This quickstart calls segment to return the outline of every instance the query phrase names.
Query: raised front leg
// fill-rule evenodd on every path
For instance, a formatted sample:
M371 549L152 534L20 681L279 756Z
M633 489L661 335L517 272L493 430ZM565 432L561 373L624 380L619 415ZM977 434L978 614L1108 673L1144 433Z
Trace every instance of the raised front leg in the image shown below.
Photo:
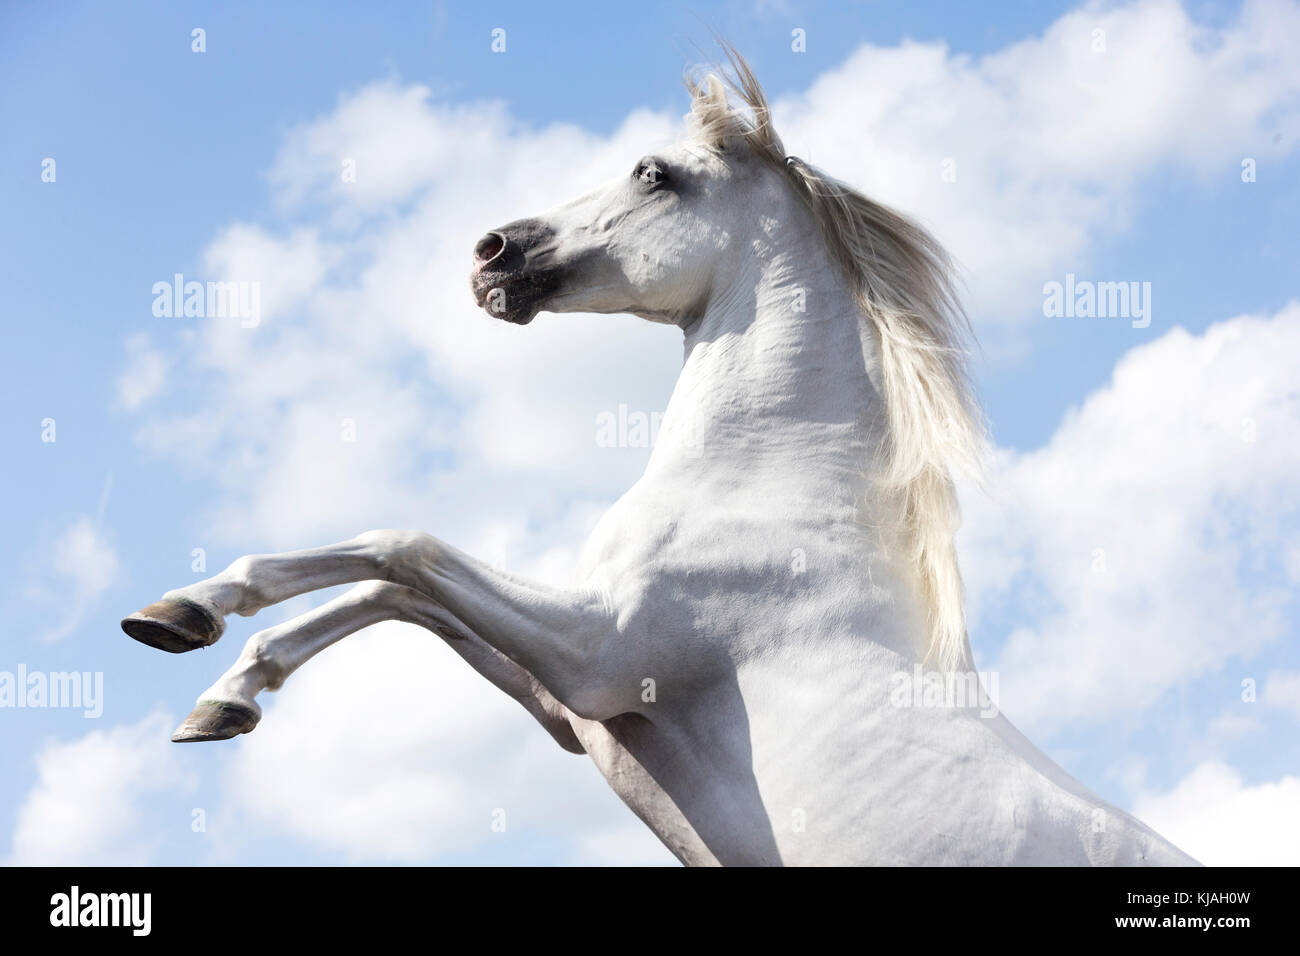
M282 554L245 556L214 577L167 593L161 601L122 622L128 634L151 645L177 651L212 643L220 636L226 614L247 615L307 591L363 580L387 581L414 589L464 624L468 631L533 675L554 698L579 716L597 720L640 708L639 681L624 658L613 613L603 596L595 591L552 588L504 574L424 533L376 530L337 545Z
M232 613L247 616L299 594L340 584L373 579L385 579L386 552L402 547L402 532L371 532L337 545L272 555L250 555L242 557L213 577L166 593L160 600L123 620L122 627L134 639L175 654L215 643L224 631L224 618Z
M221 740L252 731L260 719L261 710L255 698L263 690L278 690L288 675L314 656L342 638L381 621L396 620L419 625L439 635L483 676L515 699L545 727L562 747L576 753L585 753L570 725L562 707L528 672L474 635L468 627L427 597L402 585L373 580L359 585L317 609L251 636L235 664L198 699L197 706L172 736L176 742Z

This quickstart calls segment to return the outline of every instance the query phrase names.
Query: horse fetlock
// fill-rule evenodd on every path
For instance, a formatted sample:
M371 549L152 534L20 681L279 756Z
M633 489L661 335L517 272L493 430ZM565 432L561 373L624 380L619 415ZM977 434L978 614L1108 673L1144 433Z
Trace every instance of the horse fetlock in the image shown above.
M244 616L252 616L274 601L265 594L258 583L258 556L247 555L237 559L226 568L219 577L222 584L233 593L231 612Z
M245 647L240 660L243 672L257 680L263 689L278 691L292 669L281 661L273 640L269 636L254 635Z

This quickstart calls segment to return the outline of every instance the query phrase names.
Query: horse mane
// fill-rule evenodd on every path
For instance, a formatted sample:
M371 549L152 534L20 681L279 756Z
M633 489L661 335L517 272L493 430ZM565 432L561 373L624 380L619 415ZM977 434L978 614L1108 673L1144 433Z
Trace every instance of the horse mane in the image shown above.
M926 660L943 669L954 669L970 661L962 587L954 540L960 513L949 465L978 472L985 446L985 432L965 361L974 334L954 288L954 268L946 251L923 227L797 158L788 156L772 125L767 99L744 58L723 43L730 67L707 75L700 81L688 73L685 81L693 99L689 121L695 141L718 150L740 140L758 157L782 173L809 208L831 253L856 292L863 317L862 333L873 337L880 363L880 382L887 414L879 484L899 502L902 537L919 580L929 626ZM740 98L750 115L732 108L727 97L728 88Z

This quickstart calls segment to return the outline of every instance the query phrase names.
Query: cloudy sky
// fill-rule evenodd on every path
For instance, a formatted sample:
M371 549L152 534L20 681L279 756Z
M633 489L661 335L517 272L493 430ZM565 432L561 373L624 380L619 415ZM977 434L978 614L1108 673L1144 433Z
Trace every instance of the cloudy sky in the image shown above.
M5 284L3 577L0 675L81 671L103 679L97 716L83 708L0 707L0 860L16 863L589 863L670 861L584 758L563 753L531 719L425 632L395 623L371 628L316 658L265 704L258 731L226 745L175 747L167 735L253 632L313 606L319 594L239 620L215 649L174 657L131 642L117 628L121 616L245 553L313 546L377 527L419 527L512 570L559 581L595 518L640 474L648 449L597 443L598 415L662 410L680 364L680 333L627 317L543 316L524 330L488 320L468 294L469 250L486 229L585 192L681 134L683 68L711 54L710 29L737 45L766 84L787 149L925 221L958 258L982 349L975 370L997 449L983 487L964 487L961 550L978 665L999 671L1002 710L1071 773L1208 863L1300 863L1300 466L1300 5L1291 2L1008 5L995 19L971 3L582 4L558 18L537 4L341 6L143 3L130 12L92 5L7 4L0 14L0 272ZM156 316L153 288L175 276L259 283L260 320ZM1146 319L1045 316L1045 285L1077 281L1150 283Z

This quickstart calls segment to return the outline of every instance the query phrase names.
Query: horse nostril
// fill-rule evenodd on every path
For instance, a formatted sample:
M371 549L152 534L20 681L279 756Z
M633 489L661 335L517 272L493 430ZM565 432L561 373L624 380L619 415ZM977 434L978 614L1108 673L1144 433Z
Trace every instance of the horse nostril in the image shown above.
M499 256L505 248L505 239L498 233L490 232L477 242L474 251L474 257L476 266L481 268Z

